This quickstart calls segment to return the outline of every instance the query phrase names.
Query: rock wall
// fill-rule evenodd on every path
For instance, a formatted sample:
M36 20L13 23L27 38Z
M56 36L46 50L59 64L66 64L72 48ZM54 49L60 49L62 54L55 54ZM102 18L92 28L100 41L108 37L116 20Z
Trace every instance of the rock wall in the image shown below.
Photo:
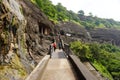
M56 30L58 30L57 32L64 33L64 37L63 38L66 43L68 43L78 40L85 42L89 40L90 39L88 34L87 30L79 25L72 22L62 22L56 25ZM58 29L59 27L59 30Z
M28 0L1 0L0 3L0 80L24 80L27 76L32 71L35 66L40 60L43 56L47 54L50 43L50 37L47 35L43 34L44 32L45 34L48 29L48 33L52 32L53 28L53 25L44 14L45 13L42 13L38 7L33 4ZM43 31L42 35L41 33L41 26L43 30Z
M20 9L21 9L21 7L18 3L17 1L13 0L2 0L0 3L0 77L1 75L0 80L11 80L16 79L14 80L20 79L24 79L26 76L28 72L27 71L25 65L24 66L22 62L24 61L27 63L28 63L28 59L27 61L26 56L27 52L25 43L26 41L24 31L25 33L26 20L23 15ZM29 66L30 68L30 65Z
M0 38L1 44L0 45L1 49L0 47L1 51L0 49L1 58L3 57L3 58L10 54L15 53L21 57L23 57L22 54L24 52L20 52L25 50L25 44L22 43L25 43L24 30L25 32L26 21L20 10L20 5L14 0L2 0L0 8L1 9L0 12L1 17L0 19L1 25L0 34ZM3 63L4 63L5 59L1 60L3 59L0 59L0 62Z
M91 30L89 31L94 42L95 41L96 41L100 43L109 43L115 45L120 46L120 30L112 29L93 29L95 30Z
M64 37L63 39L67 42L72 42L78 40L82 41L83 42L88 42L93 43L91 42L105 43L114 44L112 45L120 46L120 30L114 29L99 29L101 28L95 29L87 30L79 25L75 24L76 23L67 22L63 22L61 23L56 25L56 29L58 28L60 29L56 32L63 32L65 36ZM70 34L72 35L70 36L65 37L67 33Z
M48 53L48 49L51 42L50 43L49 39L46 39L47 36L49 36L44 34L46 33L43 31L40 30L43 29L48 29L48 32L52 33L53 31L53 23L52 25L51 20L50 22L47 16L46 18L46 15L35 5L29 1L27 0L21 0L19 1L22 7L23 13L27 21L27 25L25 29L26 36L26 40L27 48L30 55L31 53L31 57L37 62L38 62L40 58ZM43 34L42 32L43 32L44 32Z

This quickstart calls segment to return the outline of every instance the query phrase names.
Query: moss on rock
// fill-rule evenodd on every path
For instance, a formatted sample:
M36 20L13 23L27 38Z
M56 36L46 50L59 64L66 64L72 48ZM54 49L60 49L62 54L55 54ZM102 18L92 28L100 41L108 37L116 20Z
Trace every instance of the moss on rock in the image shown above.
M8 65L0 66L0 76L3 76L1 77L0 78L0 80L12 80L13 77L15 80L19 79L24 80L26 78L27 74L27 73L20 60L18 56L17 57L16 53L12 59L11 63Z

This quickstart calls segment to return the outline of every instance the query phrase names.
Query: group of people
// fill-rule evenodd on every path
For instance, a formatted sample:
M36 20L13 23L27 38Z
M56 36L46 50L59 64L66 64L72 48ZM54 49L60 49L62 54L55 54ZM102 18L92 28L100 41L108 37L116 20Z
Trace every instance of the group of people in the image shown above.
M54 38L53 38L51 46L52 46L55 52L56 49L58 44L59 49L63 49L64 48L64 44L62 38L61 40L60 34L59 37L58 35L56 39Z

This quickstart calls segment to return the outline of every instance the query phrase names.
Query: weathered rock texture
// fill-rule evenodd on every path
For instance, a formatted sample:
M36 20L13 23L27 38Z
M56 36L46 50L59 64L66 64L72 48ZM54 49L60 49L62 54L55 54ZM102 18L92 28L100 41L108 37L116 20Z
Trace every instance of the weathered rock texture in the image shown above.
M61 31L59 32L64 32L64 36L66 34L72 34L70 35L72 36L68 37L65 38L66 42L69 42L79 40L83 42L92 42L105 43L109 43L115 45L120 46L120 30L112 29L102 29L98 28L98 29L87 30L79 25L78 25L74 23L69 22L65 22L63 23L57 24L56 27L60 29L59 30L58 32Z
M26 41L24 31L25 31L26 21L22 13L21 12L20 8L21 8L17 1L13 0L2 0L0 4L0 66L1 64L0 69L0 80L5 80L20 79L24 79L27 73L26 67L24 66L22 62L26 62L25 64L29 62L27 60L26 57L27 52L25 43ZM31 66L29 65L28 65L29 67Z
M44 14L44 13L41 12L39 8L35 5L33 5L30 1L26 0L20 0L20 3L22 7L23 13L27 21L27 25L25 29L26 37L26 42L28 51L31 55L32 58L37 58L38 56L40 57L44 55L48 52L49 44L51 43L44 37L48 37L46 36L50 33L52 33L53 29L53 25Z
M109 43L115 45L120 46L120 30L112 29L93 29L95 30L91 30L89 31L91 35L93 41L96 41L102 43Z
M24 80L26 77L32 70L35 66L35 62L37 63L43 56L47 54L49 45L51 43L48 36L52 31L53 25L48 19L40 10L39 8L30 2L30 0L1 0L0 3L0 80Z
M89 39L89 36L87 30L82 27L79 25L72 22L64 22L57 24L55 28L57 28L55 29L59 31L56 32L64 33L65 36L67 36L63 38L65 42L70 43L68 42L79 40L84 41ZM59 27L59 30L58 29ZM70 36L69 37L69 35L70 35Z

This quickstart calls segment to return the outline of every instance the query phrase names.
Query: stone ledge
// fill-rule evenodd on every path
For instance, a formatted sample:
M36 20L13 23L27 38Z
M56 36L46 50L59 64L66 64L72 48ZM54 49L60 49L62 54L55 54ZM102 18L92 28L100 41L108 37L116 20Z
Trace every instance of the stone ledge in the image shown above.
M31 73L25 80L37 80L41 78L44 70L47 64L50 57L50 55L46 55L38 64L36 67Z
M77 74L78 78L80 78L82 80L98 80L86 67L77 57L78 56L73 55L69 55L69 59L73 66Z

